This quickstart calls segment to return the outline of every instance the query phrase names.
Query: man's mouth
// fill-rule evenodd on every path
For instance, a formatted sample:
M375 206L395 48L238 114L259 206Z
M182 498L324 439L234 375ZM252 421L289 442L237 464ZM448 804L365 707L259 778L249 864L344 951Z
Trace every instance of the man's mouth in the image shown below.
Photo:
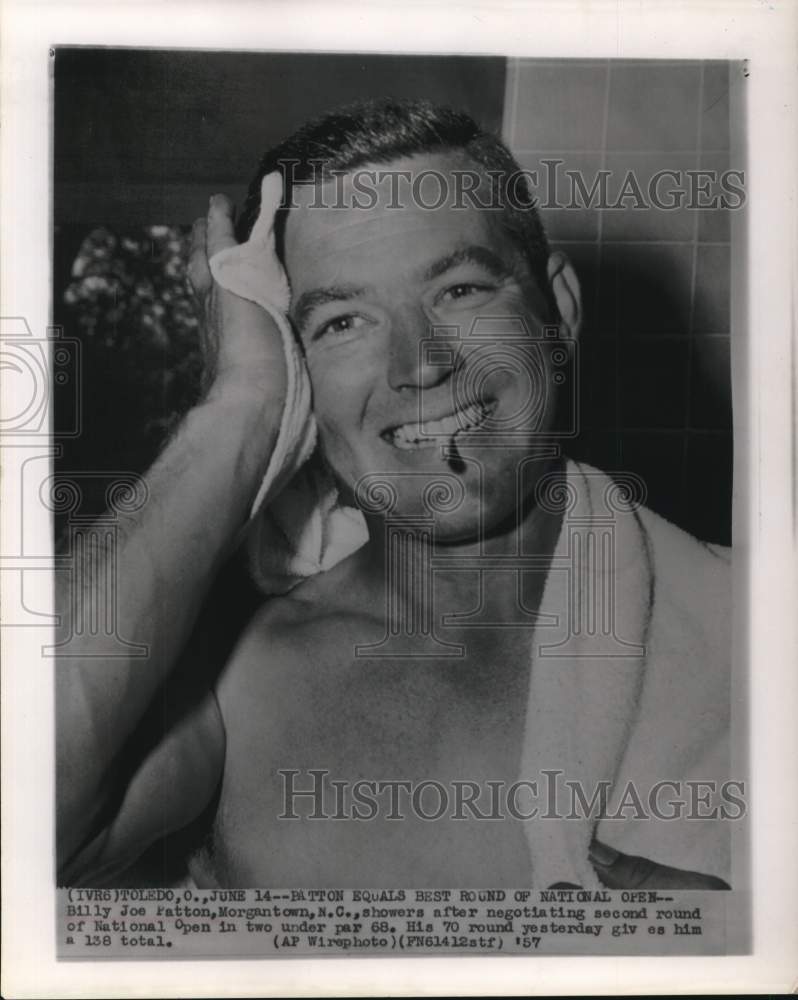
M435 420L426 420L422 423L408 423L389 429L382 433L383 440L402 450L409 450L433 447L440 444L442 439L451 439L457 434L472 431L479 427L489 418L496 408L496 401L473 403L456 411Z

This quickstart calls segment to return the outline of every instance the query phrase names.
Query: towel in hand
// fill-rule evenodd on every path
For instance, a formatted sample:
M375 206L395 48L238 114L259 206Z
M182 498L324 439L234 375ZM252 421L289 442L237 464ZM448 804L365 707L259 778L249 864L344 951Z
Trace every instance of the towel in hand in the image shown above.
M311 407L311 387L302 352L287 317L290 300L290 286L275 249L274 218L282 196L282 178L276 171L264 177L261 187L261 210L247 242L214 253L209 262L211 273L221 287L264 308L274 319L280 331L287 373L286 400L276 445L252 507L246 545L251 575L264 594L284 593L309 576L328 569L364 544L368 536L362 513L339 502L337 487L316 446L317 433Z

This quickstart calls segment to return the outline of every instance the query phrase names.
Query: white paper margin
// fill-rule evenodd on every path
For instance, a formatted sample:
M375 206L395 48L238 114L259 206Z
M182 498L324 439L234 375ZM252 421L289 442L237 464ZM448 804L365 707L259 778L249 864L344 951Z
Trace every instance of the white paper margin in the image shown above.
M686 3L588 2L475 4L262 2L29 2L6 0L2 8L1 255L0 316L25 316L34 334L43 335L49 323L50 235L49 45L56 44L214 48L464 53L538 57L747 59L749 234L748 350L734 359L736 466L748 469L748 482L735 487L749 494L748 508L734 515L750 546L752 620L746 636L751 655L753 866L754 955L718 958L422 958L338 960L56 963L52 847L53 706L51 661L43 660L30 629L3 630L2 723L3 807L3 997L390 995L792 991L798 981L798 740L798 710L795 468L796 309L793 288L796 270L796 85L798 9L790 0ZM3 480L2 552L20 529L19 495ZM46 536L50 526L46 510L26 509L25 520ZM44 579L30 598L37 608L50 605L49 586Z

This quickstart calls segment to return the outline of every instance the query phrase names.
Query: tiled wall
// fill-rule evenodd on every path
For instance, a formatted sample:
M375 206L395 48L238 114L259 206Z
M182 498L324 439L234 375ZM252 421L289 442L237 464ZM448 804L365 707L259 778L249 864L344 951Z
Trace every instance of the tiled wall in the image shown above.
M580 171L589 189L599 170L611 171L608 187L611 201L616 201L626 172L633 171L647 199L648 178L662 169L681 171L683 189L687 170L739 168L729 157L729 64L719 62L515 61L509 63L504 135L523 167L538 171L537 191L551 243L571 256L582 284L586 320L581 342L581 433L570 452L608 470L631 470L645 477L652 507L705 540L730 542L732 455L730 384L730 213L724 209L545 208L545 204L572 202L566 171ZM558 159L556 196L548 182L555 168L540 161ZM661 190L678 186L667 178ZM709 195L723 193L713 185Z

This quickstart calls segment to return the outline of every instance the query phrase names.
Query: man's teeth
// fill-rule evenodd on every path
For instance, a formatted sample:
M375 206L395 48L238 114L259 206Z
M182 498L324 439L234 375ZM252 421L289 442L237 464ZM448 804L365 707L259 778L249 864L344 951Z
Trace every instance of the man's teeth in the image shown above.
M494 407L484 404L472 404L465 408L438 420L419 423L406 424L394 429L391 433L391 443L401 449L428 448L437 445L441 438L449 438L460 432L471 430L481 425L489 415Z

